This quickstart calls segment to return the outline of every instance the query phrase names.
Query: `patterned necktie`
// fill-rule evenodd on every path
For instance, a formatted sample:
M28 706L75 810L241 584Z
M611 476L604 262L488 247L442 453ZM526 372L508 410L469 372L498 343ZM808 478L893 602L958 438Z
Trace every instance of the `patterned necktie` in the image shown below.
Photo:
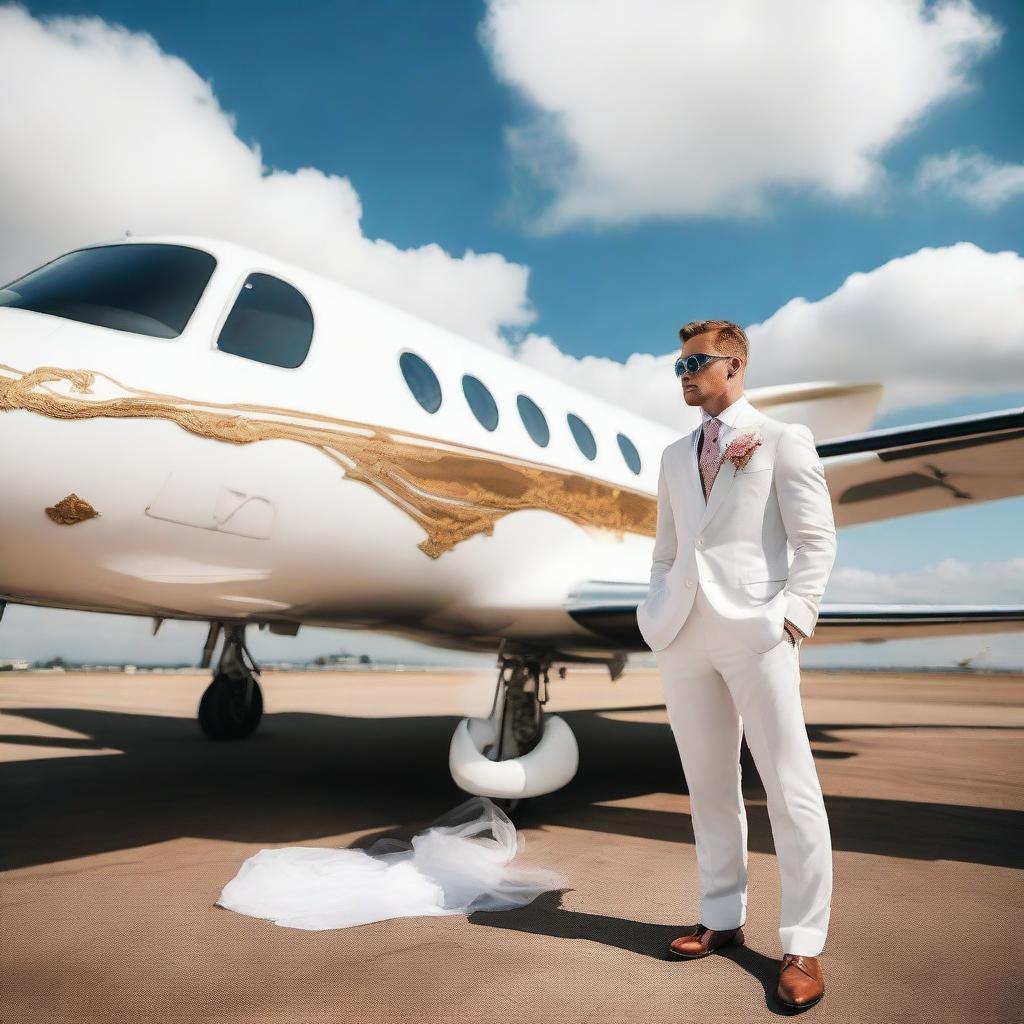
M712 417L704 424L704 438L700 458L700 466L705 499L707 499L722 462L722 455L718 441L720 422L716 417Z

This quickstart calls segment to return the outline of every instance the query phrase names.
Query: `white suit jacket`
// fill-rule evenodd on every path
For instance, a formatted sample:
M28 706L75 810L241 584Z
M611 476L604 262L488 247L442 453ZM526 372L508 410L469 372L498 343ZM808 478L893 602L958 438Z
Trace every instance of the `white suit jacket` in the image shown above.
M666 447L662 455L658 487L658 513L648 596L637 606L636 617L643 639L654 652L669 646L688 616L698 585L734 634L737 647L755 654L766 651L783 639L786 617L806 635L812 636L825 587L835 559L837 545L831 498L811 430L806 425L785 423L763 414L747 403L736 419L730 441L754 431L763 439L742 471L724 459L705 503L696 452L700 426Z

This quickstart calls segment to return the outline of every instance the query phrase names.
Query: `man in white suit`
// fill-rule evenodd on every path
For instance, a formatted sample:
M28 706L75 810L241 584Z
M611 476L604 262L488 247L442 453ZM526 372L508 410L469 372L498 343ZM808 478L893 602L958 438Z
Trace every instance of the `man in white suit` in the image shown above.
M744 733L764 786L781 878L780 937L783 951L776 991L781 1002L799 1008L819 1002L825 987L818 957L825 942L831 902L832 856L830 830L801 707L799 649L804 637L812 635L837 548L831 499L810 428L761 415L742 394L749 349L745 331L729 321L690 322L679 331L683 351L675 366L685 404L702 408L702 425L664 449L659 477L657 525L648 597L637 608L638 628L656 656L670 720L688 786L702 893L697 929L672 941L669 954L687 959L703 956L728 943L742 944L747 902L747 823L741 788L740 745Z

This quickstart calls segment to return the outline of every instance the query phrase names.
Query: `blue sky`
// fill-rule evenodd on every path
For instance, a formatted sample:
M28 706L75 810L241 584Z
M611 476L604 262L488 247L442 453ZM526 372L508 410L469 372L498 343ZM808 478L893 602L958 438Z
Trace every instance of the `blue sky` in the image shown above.
M766 318L792 297L823 298L854 271L866 271L917 249L969 240L988 250L1019 249L1024 232L1024 202L1009 203L994 215L928 196L876 214L792 196L781 199L768 223L753 225L706 218L637 224L625 230L575 230L550 238L532 238L507 210L516 183L503 142L503 131L522 111L520 100L497 80L476 34L485 9L477 0L300 3L294 7L265 2L141 3L27 3L36 17L58 14L94 15L155 37L161 48L186 60L212 86L223 107L235 115L240 138L260 145L266 165L291 169L309 165L349 177L362 200L364 233L407 247L436 242L449 251L496 251L531 268L530 295L539 315L532 328L555 338L563 352L623 358L634 350L660 352L673 346L676 322L716 314L745 325ZM1020 99L1024 85L1024 5L1009 2L975 4L1006 29L997 51L973 67L978 92L936 107L919 127L886 151L886 166L908 177L922 156L954 146L975 145L1002 161L1024 160ZM1019 390L985 404L991 409L1023 402Z
M257 148L265 167L289 173L305 168L346 179L359 202L361 234L412 251L435 242L457 262L466 251L501 254L503 276L485 282L503 297L464 315L490 345L515 343L529 333L570 358L597 356L624 363L635 353L667 354L676 347L675 329L686 320L713 316L760 325L797 298L824 303L855 273L872 274L894 259L968 242L986 254L1018 252L1024 231L1024 142L1020 114L1024 70L1024 5L1009 2L947 3L973 31L955 70L969 85L961 90L934 84L955 69L936 68L936 47L921 41L935 5L922 4L915 24L889 25L882 0L862 3L864 40L849 51L858 55L880 52L881 65L865 64L860 79L830 81L812 62L801 81L803 48L787 54L785 38L809 32L795 17L762 70L766 91L801 109L805 94L834 89L836 106L809 112L836 155L822 160L818 180L740 182L738 196L758 196L762 215L729 214L729 200L693 198L730 169L715 166L705 121L676 118L683 107L718 102L708 82L743 66L743 55L708 67L692 48L704 27L692 11L677 54L694 68L684 90L662 108L641 92L633 116L650 120L651 132L689 137L621 162L609 140L617 124L593 127L602 106L552 80L543 43L548 15L529 1L509 0L496 45L480 33L488 9L482 1L269 4L220 0L205 3L73 2L16 4L35 24L18 26L36 41L51 16L89 16L151 38L162 55L179 59L208 85L243 145ZM911 352L891 362L892 344L876 344L874 319L865 316L862 336L847 324L838 368L812 352L813 326L773 363L766 344L756 384L838 375L884 380L896 396L875 422L877 427L1024 404L1021 338L989 311L1005 308L1022 324L1014 285L987 285L997 277L979 257L965 273L961 307L978 303L979 327L945 334L922 312ZM974 568L974 576L935 575L942 601L980 600L996 566L1024 556L1019 531L1024 499L842 531L838 568L902 575L915 588L947 558ZM567 139L549 126L554 115L609 134L567 140L597 154L577 177L594 180L614 165L621 178L578 189L573 197L592 213L544 227L544 211L557 207L558 191L534 166L558 158ZM659 26L632 26L610 61L588 36L602 16L569 27L571 44L596 56L570 62L592 92L616 109L622 54L636 50L638 78L657 60ZM985 184L1003 181L1002 192L987 204L965 198L965 175L943 174L938 187L915 186L926 160L956 151L983 157ZM25 269L64 238L52 224L40 224L0 255L6 268ZM925 645L808 652L808 662L931 658ZM29 612L10 608L0 632L0 650L15 654L12 632L19 629L30 657L48 649ZM711 122L740 156L756 165L772 141L757 139L758 123ZM931 92L907 113L886 108L912 74L920 77L906 93ZM846 187L862 156L884 174L877 187ZM1024 570L999 577L997 601L1020 600ZM1023 647L1013 638L991 642L1005 662L1019 664ZM36 92L28 70L14 85L13 108ZM224 160L197 143L195 159L209 161L215 184ZM940 661L982 643L931 645ZM452 288L466 292L475 280L462 265L453 268ZM310 653L347 645L315 630ZM941 378L929 369L924 388L915 385L918 366L944 360ZM622 401L639 402L636 376L622 377ZM180 151L190 146L187 126L167 132ZM927 279L906 305L928 305ZM298 641L273 640L282 656L296 653ZM114 116L97 122L97 134L118 132ZM906 41L887 54L885 38L907 31ZM843 136L847 125L870 140L856 146ZM783 151L770 164L794 175ZM786 111L767 110L769 123L784 123ZM985 365L964 374L958 368L974 358ZM58 69L63 53L52 46L47 58ZM120 69L115 94L131 86ZM519 285L509 268L529 268ZM817 164L811 146L799 158ZM113 212L109 234L122 229ZM52 641L53 653L75 653ZM707 205L681 214L678 205Z

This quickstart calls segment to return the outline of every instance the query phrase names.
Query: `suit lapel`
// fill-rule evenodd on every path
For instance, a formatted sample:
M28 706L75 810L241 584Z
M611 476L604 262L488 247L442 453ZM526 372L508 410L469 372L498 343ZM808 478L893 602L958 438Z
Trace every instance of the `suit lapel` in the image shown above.
M691 434L686 467L686 477L687 483L686 492L691 504L692 512L690 521L696 521L702 516L705 504L698 463L697 448L701 427L699 424Z
M704 503L703 490L693 444L691 444L689 476L692 484L692 490L700 506L704 506L697 527L698 532L703 530L714 514L722 505L731 489L737 471L734 463L730 460L724 460L717 473L706 503ZM746 429L754 425L762 419L762 415L752 406L747 406L736 420L732 437L737 437ZM700 426L695 430L699 434Z

